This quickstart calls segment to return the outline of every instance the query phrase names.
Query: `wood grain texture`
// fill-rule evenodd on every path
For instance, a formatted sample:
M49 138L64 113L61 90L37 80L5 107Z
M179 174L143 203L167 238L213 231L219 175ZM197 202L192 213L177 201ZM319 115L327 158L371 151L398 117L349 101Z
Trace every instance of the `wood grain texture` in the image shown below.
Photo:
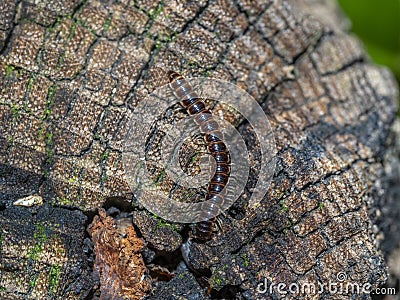
M192 271L196 274L205 270L215 295L231 294L241 299L258 299L257 285L265 279L273 283L325 283L336 279L337 272L345 272L350 282L359 284L370 283L374 288L386 281L385 263L376 240L371 214L380 199L372 192L379 188L388 131L397 110L398 91L392 76L386 69L371 64L358 40L347 32L341 17L336 14L328 20L311 9L312 1L224 1L166 1L158 3L151 1L90 1L41 1L39 5L24 1L2 1L0 31L0 205L7 211L14 200L32 194L41 194L46 203L87 212L102 206L107 198L120 198L139 209L124 178L122 162L122 145L134 107L150 92L168 81L163 74L170 70L180 71L184 76L211 76L232 82L249 92L262 106L273 128L277 150L277 168L269 191L256 210L248 210L246 202L256 179L259 154L250 126L242 121L237 127L250 146L254 163L246 192L221 219L221 229L209 244L188 243L182 248ZM174 289L182 289L176 276L172 283L157 283L155 295L167 287L172 294ZM238 116L229 114L221 108L226 119L241 120ZM340 297L327 293L322 296L332 300ZM172 230L172 240L182 242ZM330 12L324 1L316 1ZM207 297L199 290L197 297Z

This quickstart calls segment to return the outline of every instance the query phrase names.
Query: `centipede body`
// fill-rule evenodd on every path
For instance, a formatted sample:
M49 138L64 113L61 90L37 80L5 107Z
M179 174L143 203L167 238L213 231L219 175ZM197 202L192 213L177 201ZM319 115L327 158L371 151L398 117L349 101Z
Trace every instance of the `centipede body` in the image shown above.
M168 74L170 88L183 106L199 127L204 136L208 151L216 163L215 172L208 185L207 189L206 200L203 204L201 214L202 221L198 222L196 226L196 239L200 241L207 241L212 235L215 220L215 216L219 214L221 207L224 202L224 196L226 192L225 186L228 182L230 174L229 153L225 143L223 134L220 130L219 125L214 119L212 113L207 109L203 99L194 91L191 85L187 82L183 76L173 71L169 71Z

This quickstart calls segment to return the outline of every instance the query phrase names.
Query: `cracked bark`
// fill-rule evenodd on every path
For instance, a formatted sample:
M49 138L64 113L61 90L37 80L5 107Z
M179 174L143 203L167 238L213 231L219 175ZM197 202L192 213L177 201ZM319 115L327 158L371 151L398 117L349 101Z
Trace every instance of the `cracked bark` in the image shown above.
M261 104L272 125L277 147L277 167L271 187L256 211L247 210L246 202L257 176L257 168L252 169L246 192L220 220L221 227L208 244L185 243L182 249L193 274L183 270L169 282L156 282L151 298L162 299L162 292L184 294L186 287L194 290L187 297L208 298L192 276L207 275L213 296L258 299L257 285L265 279L270 283L327 283L335 280L339 272L345 272L349 282L359 284L370 283L374 288L386 281L385 263L380 248L379 232L374 229L377 208L381 206L384 167L389 129L395 117L397 96L396 84L388 71L370 63L357 39L347 33L348 24L330 1L267 1L261 4L244 1L203 1L182 3L141 1L98 2L91 1L42 1L39 6L26 1L2 1L0 30L1 64L0 131L0 203L5 215L14 200L32 194L42 194L45 203L63 207L66 215L71 209L90 212L103 205L107 198L122 199L136 210L134 222L154 252L175 251L186 238L187 227L178 226L178 231L159 227L149 214L137 205L124 178L121 158L122 144L132 112L146 94L167 81L160 73L170 69L182 72L186 76L211 76L233 82L247 91ZM4 259L24 256L11 249L16 242L3 230L0 276L11 276L14 271L4 269ZM28 282L18 291L8 288L17 285L12 279L0 296L35 298ZM256 167L260 157L250 126L243 121L237 128L252 147ZM51 291L44 289L48 298L64 295L69 286ZM88 293L71 293L68 299L79 299ZM20 240L32 241L27 230L20 235ZM174 240L173 248L165 246L167 240ZM332 299L339 296L326 293L322 297ZM281 296L275 290L272 297Z

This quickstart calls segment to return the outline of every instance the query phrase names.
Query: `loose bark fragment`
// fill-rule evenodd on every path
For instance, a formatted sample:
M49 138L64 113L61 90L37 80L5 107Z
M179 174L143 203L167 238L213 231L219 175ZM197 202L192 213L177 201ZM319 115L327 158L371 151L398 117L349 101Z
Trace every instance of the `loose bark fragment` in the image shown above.
M94 267L95 276L100 278L100 290L101 294L100 299L142 299L151 289L150 283L146 276L146 267L140 252L144 246L143 242L136 234L133 226L126 227L126 236L121 237L117 230L115 221L110 217L106 215L105 209L99 209L99 215L95 217L88 229L94 245L95 262Z

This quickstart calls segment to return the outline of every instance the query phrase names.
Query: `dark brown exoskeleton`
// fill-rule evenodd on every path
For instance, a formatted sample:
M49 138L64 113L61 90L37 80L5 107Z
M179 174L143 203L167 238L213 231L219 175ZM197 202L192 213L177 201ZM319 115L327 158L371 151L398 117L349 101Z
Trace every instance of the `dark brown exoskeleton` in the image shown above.
M228 181L230 173L229 157L229 153L223 139L223 134L220 130L218 124L214 119L210 111L206 109L204 101L197 94L183 77L183 76L171 70L168 74L170 87L175 95L179 99L181 104L200 127L201 132L204 134L204 138L209 152L215 161L215 172L208 186L207 190L206 201L203 205L201 215L202 221L197 223L195 236L197 240L204 242L211 238L216 216L220 213L220 208L224 201L225 187Z

